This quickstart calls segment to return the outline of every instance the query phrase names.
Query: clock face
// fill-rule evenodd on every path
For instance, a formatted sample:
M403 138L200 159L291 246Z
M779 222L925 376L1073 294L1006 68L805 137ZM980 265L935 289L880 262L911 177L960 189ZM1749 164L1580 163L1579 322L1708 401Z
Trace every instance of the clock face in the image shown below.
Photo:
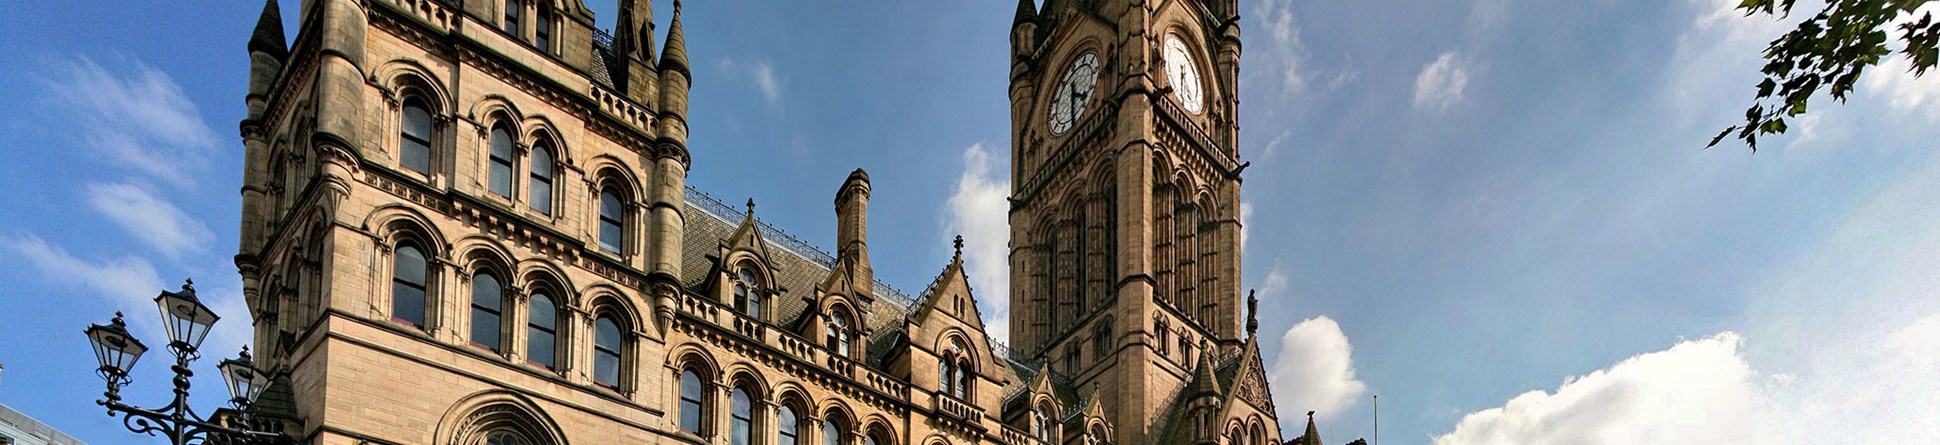
M1204 108L1203 91L1192 53L1184 41L1176 34L1168 34L1164 43L1163 61L1168 80L1173 88L1176 98L1185 110L1194 114L1200 114Z
M1067 70L1055 90L1049 118L1049 124L1054 135L1067 132L1087 109L1089 101L1094 94L1100 67L1100 59L1096 52L1087 51L1076 58Z

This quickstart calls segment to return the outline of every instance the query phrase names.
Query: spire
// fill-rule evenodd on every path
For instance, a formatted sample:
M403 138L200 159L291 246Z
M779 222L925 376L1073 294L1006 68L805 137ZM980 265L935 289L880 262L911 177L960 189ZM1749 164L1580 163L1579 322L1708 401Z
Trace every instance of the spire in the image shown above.
M688 64L682 28L681 13L682 7L680 1L676 0L673 5L673 14L660 60L660 68L665 69L676 69L684 72L688 70Z
M1019 0L1019 2L1013 24L1014 25L1030 20L1034 20L1036 16L1035 0Z
M250 52L263 52L279 60L285 59L287 53L286 42L283 25L277 0L267 0L247 47Z
M1316 425L1313 418L1315 411L1307 411L1308 416L1306 428L1302 438L1302 445L1320 445L1323 443L1318 433Z
M1212 354L1201 352L1199 356L1197 368L1194 372L1195 378L1181 394L1185 396L1214 395L1222 395L1223 391L1220 386L1214 370L1214 365L1211 359Z

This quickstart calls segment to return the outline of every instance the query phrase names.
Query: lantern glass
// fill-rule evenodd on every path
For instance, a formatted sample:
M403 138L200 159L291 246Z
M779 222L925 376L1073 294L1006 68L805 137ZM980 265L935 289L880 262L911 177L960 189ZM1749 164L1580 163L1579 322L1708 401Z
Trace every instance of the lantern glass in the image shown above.
M197 349L214 324L220 317L197 299L191 282L183 286L180 292L162 292L155 300L167 325L167 330L172 346L178 346L191 352Z
M232 402L241 407L253 405L263 390L269 383L269 376L254 366L246 349L236 358L223 361L219 366L221 372L230 392Z
M104 379L112 380L127 375L147 348L127 331L119 313L109 325L93 325L85 331L89 338L100 366L98 371Z

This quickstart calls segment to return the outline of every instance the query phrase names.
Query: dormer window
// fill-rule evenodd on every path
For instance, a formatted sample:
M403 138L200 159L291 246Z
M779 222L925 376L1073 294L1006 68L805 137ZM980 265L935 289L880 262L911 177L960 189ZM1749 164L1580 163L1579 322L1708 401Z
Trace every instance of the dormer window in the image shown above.
M1056 441L1051 430L1052 422L1052 416L1049 406L1044 404L1038 404L1032 414L1031 420L1032 434L1041 441L1048 443L1055 443Z
M763 286L757 275L750 268L745 267L738 269L734 279L733 291L734 305L737 311L749 317L760 319L762 315L762 307L764 299L761 293Z
M852 324L847 313L840 310L834 310L829 316L829 322L827 328L827 347L836 354L843 357L850 357L850 353L852 340L851 329Z

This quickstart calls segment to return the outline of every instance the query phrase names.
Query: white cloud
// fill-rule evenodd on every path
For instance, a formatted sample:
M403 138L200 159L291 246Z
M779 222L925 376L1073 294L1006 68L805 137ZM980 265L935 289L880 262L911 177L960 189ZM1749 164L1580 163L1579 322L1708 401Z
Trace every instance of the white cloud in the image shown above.
M137 185L121 183L92 183L87 185L87 197L91 205L137 239L172 258L181 258L182 254L203 251L205 246L214 241L214 236L205 224L159 196L153 190Z
M965 237L965 268L978 301L984 304L985 325L990 336L999 341L1008 341L1009 312L1008 224L1010 181L999 168L1007 164L1003 159L995 158L983 143L976 143L963 150L964 169L948 203L946 230Z
M1278 411L1284 413L1316 411L1315 419L1323 421L1336 417L1357 404L1366 389L1366 384L1358 379L1352 359L1352 346L1336 322L1329 317L1321 316L1294 324L1283 336L1280 351L1270 371L1269 382L1273 390L1274 404ZM1285 279L1269 276L1265 288L1270 291L1284 286ZM1294 418L1290 414L1282 421L1289 421Z
M1242 200L1239 209L1240 234L1241 250L1242 254L1247 249L1250 229L1250 224L1254 210L1252 203L1246 200Z
M1445 51L1423 68L1416 78L1414 101L1416 107L1422 109L1445 110L1461 100L1468 81L1470 72L1469 63L1461 58L1453 51Z
M781 98L783 80L767 60L741 61L730 58L726 58L721 61L722 70L732 76L741 78L748 82L760 92L765 100L771 105L778 105Z
M1931 71L1926 75L1917 77L1910 71L1912 62L1898 52L1903 46L1899 26L1930 14L1940 14L1940 4L1926 3L1912 13L1900 13L1888 26L1892 40L1889 46L1896 52L1881 64L1869 69L1860 83L1869 95L1890 97L1889 103L1896 109L1903 111L1925 110L1930 118L1940 119L1940 82L1939 75Z
M1940 432L1940 386L1940 314L1936 312L1882 336L1809 352L1817 357L1806 367L1775 372L1753 366L1745 353L1746 337L1728 331L1708 338L1681 342L1667 350L1642 354L1581 377L1569 378L1555 392L1532 391L1511 399L1502 406L1469 413L1449 433L1433 438L1436 445L1555 443L1584 444L1685 443L1908 443L1927 441Z
M48 102L73 114L72 120L78 123L85 143L101 151L102 157L179 186L192 184L193 173L199 171L213 155L220 138L204 122L194 104L167 74L136 61L125 76L108 70L90 59L83 57L55 64L52 71L62 74L42 79L49 89Z
M1755 389L1752 371L1740 354L1743 337L1728 331L1705 339L1682 342L1667 350L1639 355L1584 376L1568 378L1554 393L1536 390L1515 397L1502 406L1470 413L1462 418L1452 432L1434 438L1435 445L1526 444L1530 443L1589 444L1747 443L1752 437Z

